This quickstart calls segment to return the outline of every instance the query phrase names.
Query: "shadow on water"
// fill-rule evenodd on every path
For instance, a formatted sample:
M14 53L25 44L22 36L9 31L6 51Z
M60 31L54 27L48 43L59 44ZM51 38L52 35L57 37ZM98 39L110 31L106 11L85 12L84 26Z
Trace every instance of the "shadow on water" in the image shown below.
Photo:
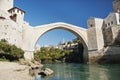
M52 75L48 77L37 79L40 80L119 80L120 78L120 65L107 65L109 64L105 65L94 65L80 64L66 63L63 63L59 64L44 64L46 68L47 67L48 67L52 69L52 71L53 69L55 73Z

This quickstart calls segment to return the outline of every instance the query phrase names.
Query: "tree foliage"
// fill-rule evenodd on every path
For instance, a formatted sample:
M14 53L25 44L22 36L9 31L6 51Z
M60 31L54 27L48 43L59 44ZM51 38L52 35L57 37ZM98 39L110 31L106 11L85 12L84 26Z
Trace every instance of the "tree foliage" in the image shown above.
M58 61L67 62L82 62L83 58L83 47L82 43L81 43L79 38L77 38L72 41L67 42L67 44L65 43L60 43L58 44L64 46L62 45L67 45L70 47L65 49L64 48L62 49L52 47L54 46L48 47L41 47L41 49L33 54L36 56L34 56L35 60L41 60L42 61L46 60L49 61L47 60L53 61L60 60ZM76 44L77 42L78 47L76 47L76 49L72 47L72 44Z
M81 56L81 53L79 53L73 52L75 51L71 49L67 50L58 49L57 47L57 49L52 47L48 48L47 47L43 47L39 50L41 51L36 51L38 52L34 53L35 57L34 55L35 60L40 60L44 62L45 61L51 61L56 62L54 61L68 62L81 62L81 60L83 56ZM82 49L84 48L80 48ZM84 50L80 50L82 51Z
M10 50L11 45L7 43L9 42L5 41L1 40L3 41L0 41L0 51L7 52L11 51Z
M24 52L21 48L18 48L14 45L13 44L10 48L10 53L9 51L10 55L11 55L15 57L22 58L23 58Z
M72 50L62 50L57 48L51 47L47 48L49 47L43 47L40 49L41 50L36 52L34 58L35 56L35 60L42 60L42 61L47 60L56 61L54 60L59 60L66 56L66 55L70 55L68 54L72 53Z
M23 58L24 52L23 50L19 48L14 45L9 44L6 40L1 40L0 43L0 53L8 54L6 55L8 56L9 55L13 58L20 59L18 58ZM4 54L4 56L5 56L5 55Z

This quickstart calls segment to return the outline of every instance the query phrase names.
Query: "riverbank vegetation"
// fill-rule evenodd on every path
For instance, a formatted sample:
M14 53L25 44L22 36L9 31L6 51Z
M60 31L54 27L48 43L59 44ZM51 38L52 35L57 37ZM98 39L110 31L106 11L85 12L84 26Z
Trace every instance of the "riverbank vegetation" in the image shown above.
M34 58L35 56L35 60L39 61L40 60L43 62L52 62L50 61L54 62L56 61L60 61L64 62L65 61L65 57L69 55L74 51L70 50L66 50L56 49L53 47L48 47L50 48L46 47L41 47L41 49L40 50L36 52Z
M83 61L83 47L82 42L81 44L79 38L78 38L74 40L70 42L70 41L66 43L62 43L61 45L61 43L58 45L70 46L68 47L62 47L62 50L61 48L57 48L53 46L45 47L41 47L39 51L38 49L34 54L34 56L35 60L40 61L44 63L45 62L46 63L47 62L51 63L49 62L71 62L82 63ZM77 45L72 46L72 44L76 44L77 42Z
M0 60L5 61L16 61L20 59L21 58L23 58L24 52L23 50L19 48L14 45L9 44L6 40L1 40L0 43Z

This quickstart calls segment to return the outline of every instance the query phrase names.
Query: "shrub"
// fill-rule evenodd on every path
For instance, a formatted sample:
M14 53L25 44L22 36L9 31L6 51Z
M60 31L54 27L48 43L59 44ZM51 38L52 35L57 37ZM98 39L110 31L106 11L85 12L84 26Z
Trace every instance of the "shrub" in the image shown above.
M0 50L1 50L5 52L10 52L10 49L11 45L7 43L9 42L5 41L0 41Z
M5 54L7 54L4 56L10 56L5 59L9 59L11 62L11 59L15 60L16 59L17 61L19 58L23 58L24 52L23 50L19 48L14 45L10 45L6 40L1 40L0 43L0 51ZM14 59L13 59L13 58L14 58Z
M23 58L24 52L22 49L18 48L14 45L13 44L10 48L10 53L9 51L10 55L11 55L15 57L22 58Z

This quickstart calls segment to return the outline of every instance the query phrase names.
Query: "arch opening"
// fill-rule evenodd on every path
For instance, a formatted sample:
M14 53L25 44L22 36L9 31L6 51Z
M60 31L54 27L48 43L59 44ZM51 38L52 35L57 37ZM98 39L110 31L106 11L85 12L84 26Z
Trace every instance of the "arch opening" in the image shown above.
M83 63L83 62L85 63L88 62L88 48L86 43L79 33L77 33L77 31L74 31L72 29L67 28L63 26L54 27L54 28L52 28L45 31L43 33L39 35L39 37L37 37L36 42L35 41L34 48L38 41L41 37L44 36L46 33L49 33L50 31L58 30L58 29L65 30L65 31L68 31L70 33L74 34L76 36L76 39L79 39L80 40L80 43L79 42L77 46L80 48L77 48L79 52L74 52L75 53L67 56L67 57L70 57L74 55L75 60L76 59L76 56L78 57L79 56L79 61L76 61L77 62ZM68 59L66 59L67 62L69 62L69 58ZM76 53L78 54L76 55ZM81 48L83 48L81 49ZM84 36L84 35L83 35ZM74 50L75 51L75 50ZM82 52L82 53L81 52ZM76 56L75 55L76 55ZM74 59L73 59L74 60Z

